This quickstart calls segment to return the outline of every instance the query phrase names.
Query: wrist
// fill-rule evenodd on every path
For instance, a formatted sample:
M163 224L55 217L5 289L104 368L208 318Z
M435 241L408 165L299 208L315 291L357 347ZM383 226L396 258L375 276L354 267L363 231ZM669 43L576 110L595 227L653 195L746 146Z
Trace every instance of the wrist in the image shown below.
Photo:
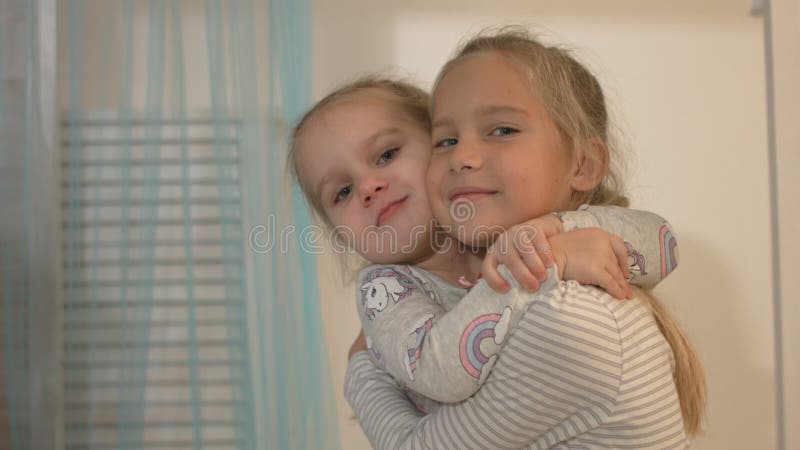
M545 216L545 217L552 225L557 233L564 233L564 227L562 219L565 213L563 212L554 212Z
M582 205L577 210L571 211L566 211L554 213L560 220L562 227L562 232L569 232L578 229L594 227L601 227L596 217L589 209L589 205Z
M564 280L564 275L568 260L567 254L563 245L562 238L561 236L556 236L550 240L553 259L558 271L557 273L560 280Z

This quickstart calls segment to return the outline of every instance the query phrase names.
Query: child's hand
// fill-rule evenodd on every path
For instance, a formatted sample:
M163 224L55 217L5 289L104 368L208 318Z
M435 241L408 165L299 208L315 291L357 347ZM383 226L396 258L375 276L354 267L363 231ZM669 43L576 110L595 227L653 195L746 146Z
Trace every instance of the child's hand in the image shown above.
M605 290L617 299L632 298L632 290L627 281L629 274L629 268L627 260L628 252L623 240L617 236L606 232L599 228L586 228L559 234L551 239L553 253L559 268L559 275L562 280L575 280L582 284L590 284L595 285Z
M492 289L499 292L507 292L510 286L497 270L498 265L504 264L521 286L532 292L538 290L542 281L546 279L546 268L551 266L554 261L548 238L562 232L562 226L560 220L552 214L548 214L513 227L501 234L488 249L481 268L481 275Z

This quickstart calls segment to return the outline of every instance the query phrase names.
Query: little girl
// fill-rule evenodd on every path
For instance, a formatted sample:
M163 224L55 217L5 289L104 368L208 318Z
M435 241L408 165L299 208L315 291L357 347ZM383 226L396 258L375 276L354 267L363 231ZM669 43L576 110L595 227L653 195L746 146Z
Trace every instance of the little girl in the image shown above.
M704 405L704 382L696 356L675 323L657 302L639 290L635 299L620 304L599 289L573 282L557 282L553 270L537 295L521 291L513 278L511 291L527 310L504 346L487 382L470 398L458 404L445 404L422 419L394 381L376 367L366 353L357 353L351 360L346 381L346 395L375 448L682 448L698 429ZM435 149L428 174L428 193L436 221L451 230L459 228L458 238L474 248L491 245L493 236L474 232L482 227L506 228L553 211L568 210L583 203L600 204L625 203L609 167L608 123L602 91L595 78L565 51L543 45L523 33L509 32L473 39L442 70L434 90L432 135ZM644 270L667 274L674 265L674 241L668 226L651 231L661 241L657 267ZM467 198L475 209L468 217L454 217L455 206ZM475 350L475 360L487 364L488 360ZM484 301L501 296L487 292Z
M457 284L460 275L471 275L480 261L475 255L460 253L456 246L437 240L424 179L431 154L426 94L415 87L387 80L365 79L334 92L311 109L297 126L291 158L297 177L314 209L336 232L370 262L381 263L361 270L357 279L359 312L372 355L379 364L414 394L419 406L430 412L437 405L425 401L424 396L444 403L465 400L477 390L489 374L506 337L533 298L508 289L494 267L502 261L514 277L535 292L552 258L544 236L573 228L599 226L624 236L633 253L657 262L660 254L658 230L668 225L657 215L613 207L594 207L562 213L559 219L549 214L501 234L508 246L501 251L497 245L485 260L481 272L492 285L506 294L494 295L489 283L480 283L469 293ZM644 264L628 270L626 242L596 231L552 236L563 278L601 285L621 297L630 295L625 276L644 286L654 286L667 272L648 270ZM469 203L460 203L455 209L472 207ZM519 236L531 238L527 244Z

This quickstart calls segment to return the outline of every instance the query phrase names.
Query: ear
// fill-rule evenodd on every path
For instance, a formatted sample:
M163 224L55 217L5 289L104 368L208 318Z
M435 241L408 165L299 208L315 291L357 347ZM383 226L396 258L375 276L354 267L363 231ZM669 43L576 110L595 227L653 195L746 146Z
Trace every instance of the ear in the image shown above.
M572 179L570 184L573 190L580 192L585 192L594 189L601 181L605 175L608 169L609 155L607 147L602 139L598 138L594 138L583 143L576 148Z

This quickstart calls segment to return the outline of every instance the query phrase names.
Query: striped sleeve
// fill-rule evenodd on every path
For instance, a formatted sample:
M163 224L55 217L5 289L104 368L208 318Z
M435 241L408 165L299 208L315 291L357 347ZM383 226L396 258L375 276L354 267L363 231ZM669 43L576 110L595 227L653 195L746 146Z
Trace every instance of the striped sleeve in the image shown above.
M401 423L406 427L412 427L423 418L423 414L417 410L408 398L404 394L402 389L389 374L378 368L366 352L359 352L352 357L348 366L345 378L345 396L356 414L358 421L374 449L396 448L395 443L388 440L394 437L389 433L379 432L397 423Z
M420 417L391 380L372 365L367 357L354 358L348 369L345 394L366 434L376 449L486 449L517 449L530 445L534 448L547 448L598 428L612 413L619 394L622 375L622 348L620 331L615 318L607 306L588 290L575 283L561 283L547 292L521 295L538 295L508 340L485 384L474 396L461 403L444 405L432 414Z

